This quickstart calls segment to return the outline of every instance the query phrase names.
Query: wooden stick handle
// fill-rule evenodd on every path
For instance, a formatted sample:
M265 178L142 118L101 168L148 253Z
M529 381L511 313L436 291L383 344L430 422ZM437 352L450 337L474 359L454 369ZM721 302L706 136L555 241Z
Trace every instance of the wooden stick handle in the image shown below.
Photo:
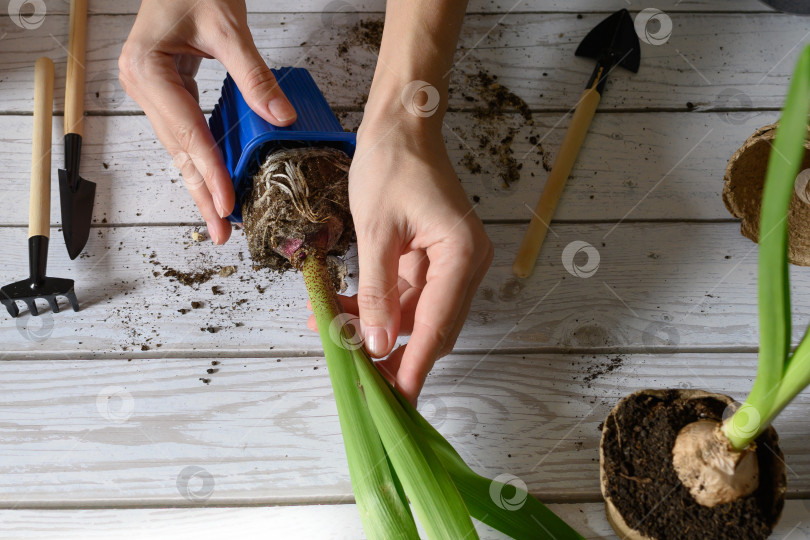
M48 57L40 57L35 64L34 98L31 181L29 207L29 236L49 236L50 226L51 156L53 95L54 89L54 64Z
M600 94L594 87L584 91L570 123L555 161L513 264L513 272L517 277L526 278L531 274L546 235L550 223L567 180L571 172L600 100Z
M69 46L67 62L64 121L65 134L74 133L81 136L83 131L86 41L87 0L72 0L70 6L70 17Z

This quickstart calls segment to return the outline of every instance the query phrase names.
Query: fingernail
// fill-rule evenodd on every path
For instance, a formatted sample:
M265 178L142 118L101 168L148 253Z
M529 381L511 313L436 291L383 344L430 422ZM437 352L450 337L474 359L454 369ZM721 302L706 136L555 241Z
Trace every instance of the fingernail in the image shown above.
M216 229L210 226L208 226L208 231L211 238L214 244L219 244L219 234Z
M296 111L285 97L275 97L269 101L268 106L271 113L280 122L286 122L296 118Z
M368 352L377 357L382 356L387 352L388 345L387 341L388 341L387 331L381 327L368 327L364 329L364 335L366 347Z
M224 209L224 206L222 202L221 197L218 193L214 193L213 196L215 207L219 216L222 218L226 218L228 214Z

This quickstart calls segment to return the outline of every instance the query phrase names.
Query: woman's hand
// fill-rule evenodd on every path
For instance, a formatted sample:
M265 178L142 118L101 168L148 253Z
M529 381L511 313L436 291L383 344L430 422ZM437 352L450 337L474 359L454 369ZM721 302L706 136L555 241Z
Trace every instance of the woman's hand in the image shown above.
M427 125L418 117L412 117L400 107L401 112L380 117L367 113L358 133L358 145L349 175L350 204L357 235L359 262L359 282L357 295L341 299L345 310L359 316L366 349L374 358L389 357L376 364L382 373L411 401L415 402L435 361L451 351L465 321L474 295L492 260L493 247L471 205L449 160L441 134L435 123ZM398 335L411 335L407 344L392 351ZM317 329L311 317L309 327Z
M233 78L251 108L266 121L279 126L289 125L297 119L295 111L277 84L272 73L255 47L247 22L245 3L241 0L144 0L119 59L120 81L123 88L144 110L161 142L171 155L175 166L181 171L185 183L208 226L209 233L215 244L223 244L229 237L232 229L225 218L232 212L235 202L234 190L227 170L198 103L198 90L194 78L202 58L215 58L223 64Z
M409 118L392 127L387 124L380 126L362 125L358 133L358 146L350 173L350 203L357 235L359 262L359 283L354 302L344 302L350 310L356 306L367 351L376 358L389 357L376 365L407 398L415 403L429 372L437 359L450 353L466 319L475 293L491 263L494 250L480 220L474 211L451 164L440 132L433 130L426 133L416 117L415 128ZM390 353L398 334L411 335L407 344Z

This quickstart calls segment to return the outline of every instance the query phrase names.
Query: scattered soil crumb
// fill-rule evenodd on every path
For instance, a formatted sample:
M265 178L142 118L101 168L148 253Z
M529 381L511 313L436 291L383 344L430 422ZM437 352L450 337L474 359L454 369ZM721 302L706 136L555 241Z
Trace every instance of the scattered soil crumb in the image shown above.
M228 277L232 275L237 271L237 267L234 265L231 265L227 266L223 266L219 271L219 276L222 277Z
M591 364L586 369L586 375L582 380L589 389L591 386L591 382L596 379L619 368L623 364L624 358L621 356L615 356L615 357L608 359L606 363L600 364Z

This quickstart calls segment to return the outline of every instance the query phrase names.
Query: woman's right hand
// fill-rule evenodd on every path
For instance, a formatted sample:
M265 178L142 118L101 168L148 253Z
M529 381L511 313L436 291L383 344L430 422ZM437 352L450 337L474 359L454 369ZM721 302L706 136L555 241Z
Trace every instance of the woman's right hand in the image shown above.
M194 78L202 58L215 58L223 64L234 80L251 109L268 122L278 126L287 126L295 121L296 113L278 85L275 78L256 48L248 27L245 3L241 0L144 0L119 59L119 79L123 88L143 109L161 142L171 155L204 219L213 242L220 245L229 239L232 227L225 218L233 211L235 196L231 179L198 103L198 90Z

